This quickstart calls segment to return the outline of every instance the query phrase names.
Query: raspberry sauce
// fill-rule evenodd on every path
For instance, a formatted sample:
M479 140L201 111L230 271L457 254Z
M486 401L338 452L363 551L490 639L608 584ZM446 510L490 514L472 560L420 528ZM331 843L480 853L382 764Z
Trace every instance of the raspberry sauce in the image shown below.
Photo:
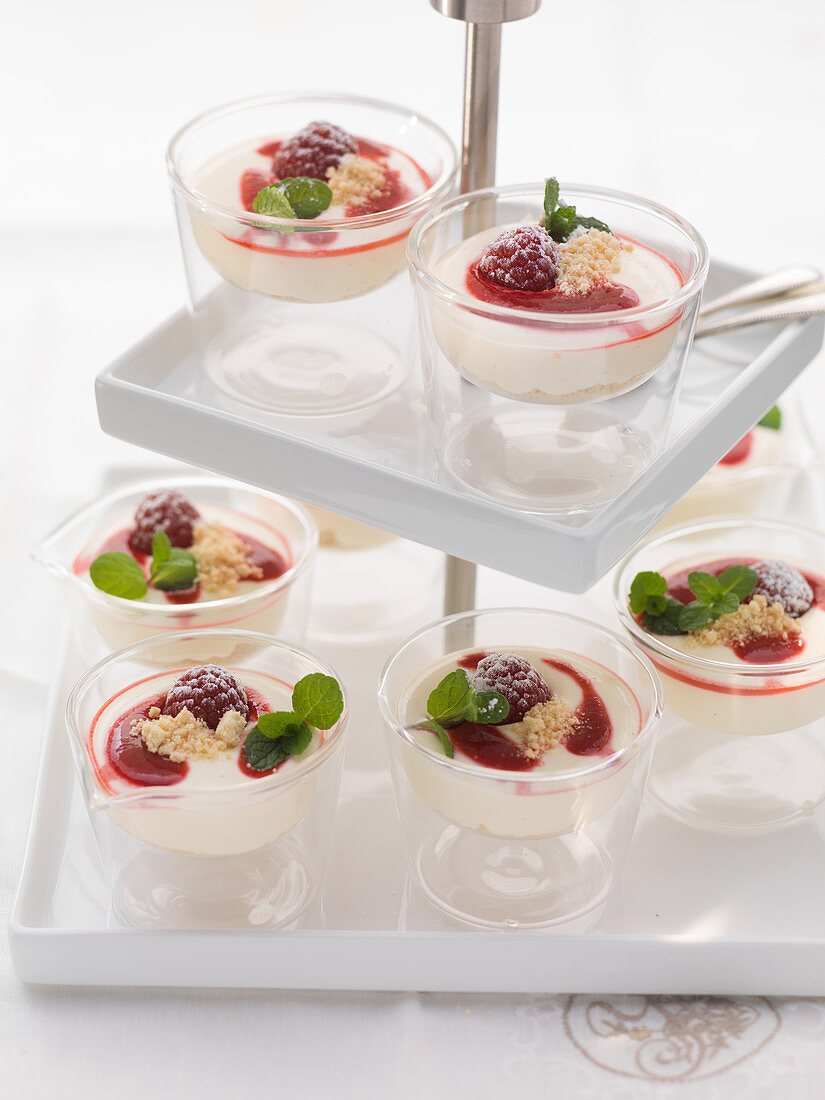
M474 262L468 269L466 277L466 289L474 297L487 303L505 307L547 313L595 313L632 308L640 304L639 296L632 289L618 284L606 283L595 286L587 295L566 295L556 289L534 292L507 288L486 278L478 272L478 263Z
M524 771L533 769L540 763L539 759L528 758L524 753L521 746L506 736L499 727L479 723L465 722L446 731L455 750L459 751L475 762L487 768L512 771Z
M594 755L609 749L613 729L605 704L590 680L570 664L549 658L543 658L544 663L569 676L581 689L583 697L575 713L577 724L565 741L566 750L575 755Z
M753 450L754 442L754 435L753 431L748 431L719 461L720 465L730 466L740 464L747 460Z

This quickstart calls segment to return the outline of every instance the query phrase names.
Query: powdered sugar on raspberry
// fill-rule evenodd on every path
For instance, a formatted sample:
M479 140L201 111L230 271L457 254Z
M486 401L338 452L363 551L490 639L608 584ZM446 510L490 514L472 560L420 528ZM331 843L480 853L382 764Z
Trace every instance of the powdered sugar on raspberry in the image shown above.
M192 544L194 525L201 518L194 505L181 493L176 490L159 490L146 496L137 508L132 529L129 536L129 543L133 550L146 555L151 554L154 535L159 529L165 533L174 547L187 548Z
M512 289L537 293L554 288L558 267L559 253L557 244L545 229L531 225L522 225L506 230L487 245L478 263L478 273L493 282Z
M273 171L279 179L302 176L326 180L327 169L336 167L345 156L356 154L359 148L354 137L340 127L324 121L313 121L282 144L273 160Z
M522 721L524 717L536 704L550 701L553 692L536 669L524 658L512 653L492 653L483 658L477 666L474 685L477 691L494 691L504 696L510 705L510 710L505 720L507 724Z
M188 669L174 684L167 695L163 708L163 714L175 716L186 708L194 718L203 722L212 730L216 730L224 715L233 709L247 719L249 712L249 705L244 687L232 673L220 666L209 664Z
M781 560L763 560L752 566L758 577L758 582L752 596L764 595L770 605L780 602L786 614L793 618L797 618L809 610L813 603L814 595L812 588L803 575L797 568Z

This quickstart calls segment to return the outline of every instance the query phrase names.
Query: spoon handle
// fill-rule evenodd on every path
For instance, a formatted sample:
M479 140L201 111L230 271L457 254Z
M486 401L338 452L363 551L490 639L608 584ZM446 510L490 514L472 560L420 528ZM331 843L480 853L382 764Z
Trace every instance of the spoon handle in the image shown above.
M822 280L822 274L813 267L796 265L780 269L771 274L746 283L702 305L700 311L700 317L705 317L713 313L743 305L766 300L789 294L802 292L808 289L808 285Z
M785 298L779 301L769 303L759 308L722 319L710 320L700 319L694 335L694 340L764 323L803 320L819 314L825 314L825 292L820 292Z

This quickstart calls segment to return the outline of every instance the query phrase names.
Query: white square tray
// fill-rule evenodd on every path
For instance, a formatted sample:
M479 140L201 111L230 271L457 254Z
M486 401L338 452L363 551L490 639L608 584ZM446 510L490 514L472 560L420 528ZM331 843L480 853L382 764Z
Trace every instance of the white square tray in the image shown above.
M279 491L469 560L563 591L585 592L760 418L817 353L822 343L823 319L760 327L696 343L691 353L668 447L621 495L585 520L567 521L528 514L474 496L440 480L417 379L364 414L336 417L285 418L262 413L224 396L209 383L195 348L193 321L181 311L103 371L97 379L98 412L103 429L118 438L260 487ZM753 277L752 273L716 262L711 266L706 292L710 299ZM400 295L399 311L410 309L409 296Z
M583 934L552 932L477 932L450 925L418 897L408 882L379 728L366 722L353 726L342 791L335 824L335 842L325 895L294 929L277 931L152 931L115 925L71 760L63 720L64 701L80 669L69 654L55 684L28 849L11 923L11 949L20 976L29 982L78 984L516 992L686 993L825 995L825 875L825 807L804 822L772 834L738 838L690 829L645 804L620 889L594 932ZM373 694L373 668L355 688L366 699Z

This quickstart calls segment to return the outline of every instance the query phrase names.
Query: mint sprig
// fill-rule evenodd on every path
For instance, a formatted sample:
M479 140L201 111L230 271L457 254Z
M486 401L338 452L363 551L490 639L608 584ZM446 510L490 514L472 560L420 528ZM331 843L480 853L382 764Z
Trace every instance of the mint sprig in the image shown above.
M780 430L782 423L782 414L780 408L775 405L758 421L758 426L764 427L774 430Z
M332 190L324 181L309 177L295 177L285 179L264 188L255 196L252 207L254 212L278 217L311 220L330 207L332 199Z
M559 206L559 195L560 189L558 181L554 176L546 180L544 203L544 227L555 241L559 243L566 241L576 228L596 229L607 232L611 232L607 224L596 218L578 215L575 206L568 204Z
M636 575L631 585L629 600L630 611L641 618L646 629L659 635L676 635L698 630L710 625L723 615L735 612L741 603L751 595L758 582L758 575L748 566L731 566L717 576L701 571L693 571L688 576L688 586L695 599L686 605L667 595L667 581L661 574L654 572L642 572Z
M121 551L110 551L100 555L91 563L89 571L92 582L100 590L110 595L131 600L139 599L146 595L148 588L142 566L130 555Z
M196 558L190 552L178 547L173 547L167 535L161 530L157 530L153 538L152 550L153 554L150 575L150 583L162 591L179 591L192 588L196 581L198 569Z
M142 566L133 556L121 551L109 551L98 556L90 565L90 578L96 587L107 594L131 600L142 599L147 593L149 583L163 591L178 591L191 588L197 582L197 561L190 552L173 546L164 531L157 530L153 538L150 575L148 584Z
M428 718L425 725L437 734L447 757L453 757L453 748L445 727L455 726L465 721L495 725L503 723L509 714L509 702L502 694L492 691L477 692L465 669L457 668L445 676L431 692L427 702Z
M343 712L343 694L340 686L334 678L320 673L313 673L304 677L295 684L292 697L293 711L265 712L258 717L256 724L247 736L244 746L244 756L250 767L256 770L270 771L292 755L299 755L307 749L313 736L313 728L326 730L334 726Z

